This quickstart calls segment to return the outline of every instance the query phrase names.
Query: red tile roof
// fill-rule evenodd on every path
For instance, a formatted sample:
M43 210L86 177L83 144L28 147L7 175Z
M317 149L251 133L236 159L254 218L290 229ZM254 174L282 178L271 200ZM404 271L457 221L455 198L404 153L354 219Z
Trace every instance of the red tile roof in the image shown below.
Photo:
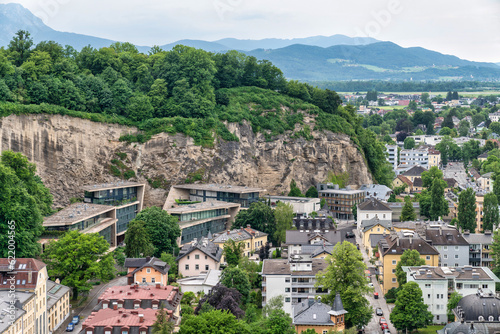
M99 301L104 300L145 300L149 299L158 300L167 300L170 302L174 300L176 296L179 292L179 288L171 286L146 286L126 285L124 286L116 286L108 288L99 298Z
M402 175L398 175L397 178L399 179L404 183L405 183L411 187L412 185L413 187L413 184L411 180L406 177Z
M37 286L38 272L46 267L45 263L35 259L31 258L17 258L14 268L16 284L16 289L33 289ZM10 260L6 258L0 258L0 290L9 289L10 283L11 282L7 282L7 286L3 284L6 279L11 277L12 275L9 268Z
M102 309L97 312L92 312L90 316L83 322L82 329L93 327L150 327L155 323L158 310L152 309L134 309L130 310L124 309L115 310L109 308L105 309ZM144 315L144 321L141 323L139 318L139 314ZM173 311L168 310L164 310L171 316Z

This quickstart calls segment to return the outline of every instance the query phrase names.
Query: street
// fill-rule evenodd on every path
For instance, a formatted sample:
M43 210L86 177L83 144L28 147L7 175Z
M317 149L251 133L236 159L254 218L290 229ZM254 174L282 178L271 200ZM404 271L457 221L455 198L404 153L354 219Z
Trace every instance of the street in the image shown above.
M446 168L443 170L443 174L444 178L452 178L456 179L459 184L463 187L467 187L467 175L464 167L462 162L453 162L448 164Z

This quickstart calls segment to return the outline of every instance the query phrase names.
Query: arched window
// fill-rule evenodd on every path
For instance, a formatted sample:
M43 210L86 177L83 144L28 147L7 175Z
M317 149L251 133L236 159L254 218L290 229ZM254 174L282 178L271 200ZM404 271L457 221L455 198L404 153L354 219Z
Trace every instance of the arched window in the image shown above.
M484 317L483 316L479 316L478 319L478 321L484 321Z
M494 321L494 318L491 314L488 318L488 321L492 321L490 322Z

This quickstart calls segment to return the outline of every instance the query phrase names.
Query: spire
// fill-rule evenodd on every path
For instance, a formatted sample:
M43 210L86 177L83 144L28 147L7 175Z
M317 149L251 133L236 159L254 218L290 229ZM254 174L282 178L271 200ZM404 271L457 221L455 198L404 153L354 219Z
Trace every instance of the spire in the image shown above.
M211 231L209 231L207 237L208 240L212 240L213 238Z
M335 311L340 311L344 310L342 302L340 296L339 292L337 292L332 306L332 310Z

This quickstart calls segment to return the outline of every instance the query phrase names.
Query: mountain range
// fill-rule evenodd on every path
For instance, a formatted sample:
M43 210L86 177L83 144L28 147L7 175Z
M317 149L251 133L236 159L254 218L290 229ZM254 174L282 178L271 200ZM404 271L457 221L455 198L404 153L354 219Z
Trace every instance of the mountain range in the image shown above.
M181 44L203 49L210 52L223 52L235 49L260 59L267 59L281 69L287 78L306 81L367 80L500 80L500 63L487 63L464 60L452 55L446 55L419 47L403 48L391 42L384 42L371 38L354 38L342 35L335 35L288 39L279 39L273 38L257 40L244 40L232 38L226 38L214 41L191 40L187 39L159 46L165 50L169 50L177 44ZM0 46L6 46L19 29L28 30L36 43L46 40L52 40L62 45L70 45L78 50L87 45L97 48L109 46L116 41L86 35L57 31L44 24L42 20L21 5L12 3L10 4L0 4ZM146 53L150 50L150 46L137 46L139 51Z

